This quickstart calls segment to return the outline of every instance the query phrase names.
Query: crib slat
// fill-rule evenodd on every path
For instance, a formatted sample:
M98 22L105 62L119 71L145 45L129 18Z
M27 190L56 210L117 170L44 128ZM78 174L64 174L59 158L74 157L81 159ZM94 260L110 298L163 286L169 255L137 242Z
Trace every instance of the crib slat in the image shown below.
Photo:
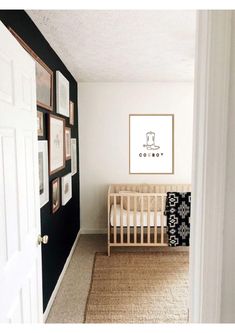
M161 242L163 245L164 241L164 224L163 226L164 221L163 219L164 215L163 214L164 210L163 199L163 195L161 198Z
M141 217L140 221L141 225L141 243L143 243L144 234L143 221L143 195L141 195Z
M157 243L157 208L158 196L155 196L154 207L154 243Z
M122 245L123 243L123 196L121 196L120 204L121 208L120 224L120 231L121 235L120 236L120 241Z
M114 226L114 243L117 243L117 239L116 228L116 196L114 196L114 224L113 222Z
M137 241L137 231L136 222L136 218L137 202L137 198L135 195L134 200L134 217L133 215L134 221L134 242L136 245Z
M128 194L127 201L127 243L130 243L130 219L129 215L131 214L129 214L130 210L130 197Z
M148 195L147 200L147 243L150 243L150 198Z

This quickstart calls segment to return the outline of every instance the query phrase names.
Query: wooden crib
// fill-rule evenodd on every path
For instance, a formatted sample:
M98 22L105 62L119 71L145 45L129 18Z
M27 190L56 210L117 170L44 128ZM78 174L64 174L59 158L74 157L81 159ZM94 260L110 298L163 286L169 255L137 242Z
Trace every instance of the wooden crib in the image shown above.
M184 192L191 191L191 185L187 184L166 184L162 185L152 184L113 184L109 186L108 195L108 255L110 256L111 247L138 246L150 246L154 247L159 246L168 246L166 230L166 217L164 214L166 198L166 193L171 191Z

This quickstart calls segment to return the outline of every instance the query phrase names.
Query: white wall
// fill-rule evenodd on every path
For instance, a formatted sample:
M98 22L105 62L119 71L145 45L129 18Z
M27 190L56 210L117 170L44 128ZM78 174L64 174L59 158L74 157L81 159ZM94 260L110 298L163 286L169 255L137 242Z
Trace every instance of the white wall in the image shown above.
M191 182L192 135L193 107L193 83L79 83L80 149L80 178L81 228L85 231L98 231L106 228L106 203L108 184L115 183L187 183ZM148 114L167 113L175 113L175 175L129 175L129 117L130 113Z
M234 247L235 241L235 14L233 14L232 23L231 61L230 72L230 94L229 111L228 126L227 159L226 191L225 204L224 238L223 241L224 246L223 255L223 270L222 295L221 318L222 322L231 322L235 323L235 251Z

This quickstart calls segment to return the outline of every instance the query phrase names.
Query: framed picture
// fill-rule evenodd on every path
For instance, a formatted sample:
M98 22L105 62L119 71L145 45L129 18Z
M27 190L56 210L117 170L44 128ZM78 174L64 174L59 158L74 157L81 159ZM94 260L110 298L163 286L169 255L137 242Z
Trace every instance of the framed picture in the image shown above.
M54 213L59 209L60 205L60 178L57 178L52 181L52 212Z
M67 203L72 197L72 181L71 172L63 177L62 178L62 190L61 188L62 196L62 204L63 206L67 204Z
M39 185L40 203L40 207L43 207L49 200L49 185L48 164L48 145L46 140L43 140L38 142L38 157L39 177Z
M41 137L44 135L44 126L43 117L43 113L39 111L37 111L37 128L38 136Z
M64 168L65 166L65 120L59 117L50 114L48 123L49 129L48 127L49 135L49 165L50 175Z
M70 125L74 125L74 104L71 100L69 106L69 123Z
M57 109L57 113L58 113L64 116L69 117L69 81L64 77L60 71L56 71L56 93Z
M74 138L72 138L71 141L71 172L72 176L77 173L77 140Z
M151 114L147 115L135 114L129 114L129 172L132 174L174 174L174 114Z
M67 127L65 127L65 154L66 160L72 159L71 158L71 129Z
M37 105L41 107L50 111L53 111L53 72L36 54L16 33L13 29L9 27L9 30L21 45L32 57L35 61L36 65L36 89Z

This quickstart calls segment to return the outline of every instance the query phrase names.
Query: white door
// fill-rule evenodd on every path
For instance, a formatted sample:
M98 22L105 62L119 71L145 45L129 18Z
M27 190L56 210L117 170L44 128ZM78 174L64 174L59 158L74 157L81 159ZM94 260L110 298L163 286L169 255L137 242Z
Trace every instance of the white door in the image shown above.
M0 154L0 322L13 323L42 322L42 297L41 250L37 243L37 237L40 233L40 218L38 176L38 153L36 119L36 95L35 72L35 63L0 21Z

